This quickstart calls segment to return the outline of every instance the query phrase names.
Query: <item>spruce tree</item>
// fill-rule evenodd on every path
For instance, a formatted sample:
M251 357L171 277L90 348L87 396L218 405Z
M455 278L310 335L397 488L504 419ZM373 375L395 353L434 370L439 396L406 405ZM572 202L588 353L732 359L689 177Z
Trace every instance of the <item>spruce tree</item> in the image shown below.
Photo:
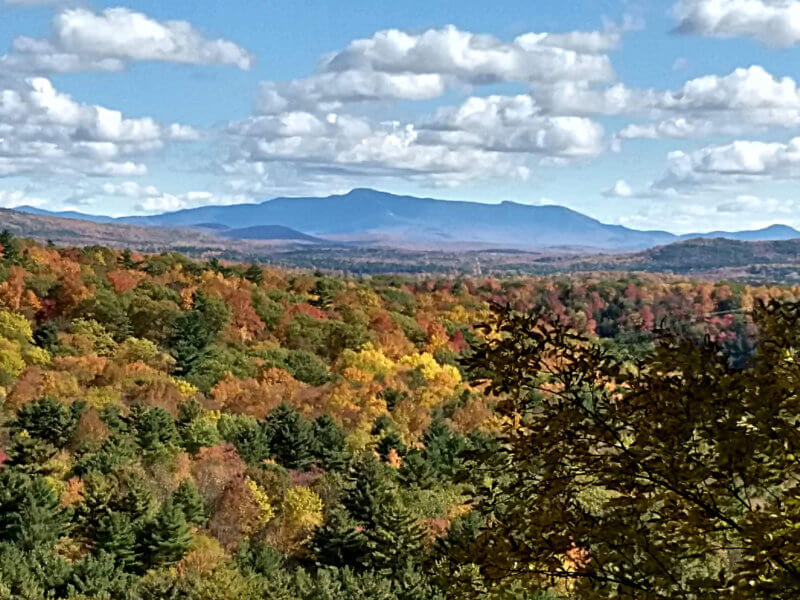
M255 264L251 264L244 273L244 278L253 283L259 285L263 280L263 273L262 269L259 265Z
M52 398L44 398L39 400L25 404L19 410L15 419L10 426L12 430L18 431L25 430L30 436L47 442L58 448L65 446L70 440L80 417L85 408L85 404L77 401L68 407Z
M180 560L190 548L192 540L184 513L172 499L168 499L164 503L156 516L142 528L138 542L139 553L141 564L146 568L168 566Z
M328 566L357 568L364 567L370 550L368 546L368 539L361 526L344 510L340 508L332 512L324 525L316 530L311 542L311 546L318 564Z
M385 504L376 516L374 527L369 533L370 560L376 569L389 573L398 573L413 564L419 564L422 557L422 541L424 537L424 533L418 521L399 501L395 500Z
M173 499L177 506L181 508L185 516L187 523L200 527L204 527L208 520L207 512L202 498L196 486L191 480L188 479L183 481L173 495Z
M314 456L320 466L327 470L338 470L346 466L347 456L344 432L329 415L325 414L317 418L313 423L314 441Z
M0 251L2 251L2 259L5 264L10 265L18 264L20 260L20 255L18 243L14 236L6 229L0 232Z
M264 430L269 440L271 452L282 466L291 469L305 469L313 463L314 435L312 425L287 404L282 404L274 409L264 424Z
M157 407L147 410L139 408L135 411L133 423L137 444L145 453L158 455L170 452L178 448L180 444L180 437L172 417L166 410Z
M0 473L0 541L13 543L26 550L49 545L68 533L71 519L70 512L60 506L59 497L43 478L34 478L18 472L11 468L5 468Z
M342 500L344 505L352 517L369 529L374 526L378 515L383 509L384 504L391 498L395 490L393 484L394 470L370 456L364 456L352 465L346 476L346 488Z
M126 514L118 512L112 512L101 518L99 522L95 533L96 547L99 551L104 552L113 557L114 563L124 569L133 565L136 560L136 534L130 517Z

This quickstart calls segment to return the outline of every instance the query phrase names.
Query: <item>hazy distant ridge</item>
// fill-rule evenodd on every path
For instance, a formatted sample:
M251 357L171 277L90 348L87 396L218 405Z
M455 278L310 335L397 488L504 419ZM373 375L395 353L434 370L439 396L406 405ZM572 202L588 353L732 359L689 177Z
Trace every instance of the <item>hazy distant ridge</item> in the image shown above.
M471 244L526 248L569 247L618 251L643 249L696 237L717 237L745 241L767 241L800 238L800 232L786 225L776 225L756 231L702 233L679 236L663 231L641 231L604 223L562 206L536 206L508 202L490 204L400 196L370 189L356 189L346 194L322 197L277 198L260 203L225 206L209 206L150 216L113 218L91 216L73 212L56 213L25 207L18 210L35 214L84 219L104 223L118 223L164 227L217 226L243 231L238 235L229 231L225 237L255 236L259 239L304 239L308 241L324 241L317 238L364 239L391 244ZM280 227L295 231L288 234Z

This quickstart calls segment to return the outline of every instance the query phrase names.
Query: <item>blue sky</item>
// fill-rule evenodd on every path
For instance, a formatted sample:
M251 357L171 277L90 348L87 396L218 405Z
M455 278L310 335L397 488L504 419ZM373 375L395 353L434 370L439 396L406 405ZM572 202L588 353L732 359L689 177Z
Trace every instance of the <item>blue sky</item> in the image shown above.
M188 3L145 1L80 3L36 0L0 0L0 207L26 204L104 214L150 213L208 204L251 202L281 195L324 195L361 187L451 199L562 204L609 222L678 232L758 227L778 222L799 226L800 128L800 0L573 1L561 2L442 0L436 2L205 0Z

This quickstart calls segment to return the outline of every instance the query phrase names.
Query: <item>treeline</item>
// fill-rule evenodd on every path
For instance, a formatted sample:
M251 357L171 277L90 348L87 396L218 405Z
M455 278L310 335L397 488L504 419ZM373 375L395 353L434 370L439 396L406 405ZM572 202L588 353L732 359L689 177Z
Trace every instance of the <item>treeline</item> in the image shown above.
M495 378L496 364L474 360L503 331L475 328L496 318L493 306L506 306L517 314L535 311L547 322L577 332L620 365L649 360L666 328L699 347L709 343L731 369L743 369L753 361L757 327L750 315L759 302L800 297L797 288L757 288L652 277L590 275L560 278L474 278L436 279L385 276L356 281L307 272L189 260L180 254L144 255L95 247L62 249L34 244L3 233L0 237L0 392L3 427L0 457L0 598L179 598L194 599L283 598L402 599L570 597L575 587L556 574L538 578L496 572L488 560L493 548L474 545L475 538L490 536L500 515L515 515L521 528L530 515L508 511L506 491L516 468L512 461L495 470L506 449L512 386L488 388L481 381ZM574 547L554 549L564 559L587 568L589 547L573 539Z

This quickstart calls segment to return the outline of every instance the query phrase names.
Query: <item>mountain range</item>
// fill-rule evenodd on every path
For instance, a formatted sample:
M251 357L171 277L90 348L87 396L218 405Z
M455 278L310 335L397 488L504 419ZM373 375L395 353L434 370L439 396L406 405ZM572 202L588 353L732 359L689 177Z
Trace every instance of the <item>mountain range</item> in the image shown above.
M20 207L14 210L30 214L92 221L96 223L181 228L197 228L214 235L234 240L275 240L317 243L343 242L408 247L494 247L536 249L552 248L601 251L634 251L699 237L723 238L742 241L773 241L800 238L800 232L786 225L774 225L760 230L731 232L717 231L679 236L665 231L642 231L605 223L565 207L551 205L541 206L506 202L491 204L396 195L371 189L355 189L346 194L323 197L281 197L258 203L223 206L208 206L148 216L111 217L91 215L75 212L52 212L32 207Z

